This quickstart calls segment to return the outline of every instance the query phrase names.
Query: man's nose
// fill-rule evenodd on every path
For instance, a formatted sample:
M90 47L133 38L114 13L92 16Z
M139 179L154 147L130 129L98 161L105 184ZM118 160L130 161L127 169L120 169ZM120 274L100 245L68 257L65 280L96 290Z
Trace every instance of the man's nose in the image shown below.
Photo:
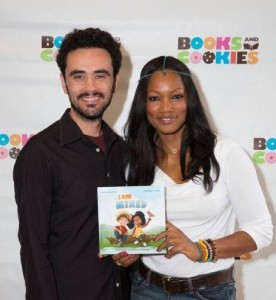
M86 80L86 89L92 91L98 90L97 89L97 84L96 80L92 77L88 77Z

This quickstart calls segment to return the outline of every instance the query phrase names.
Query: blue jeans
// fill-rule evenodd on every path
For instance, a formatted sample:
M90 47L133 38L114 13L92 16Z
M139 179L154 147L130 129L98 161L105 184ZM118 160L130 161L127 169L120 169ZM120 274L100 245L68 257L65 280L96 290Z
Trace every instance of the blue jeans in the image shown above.
M219 285L211 288L207 288L201 289L187 293L172 293L164 291L164 289L154 284L150 283L139 274L138 270L135 274L132 285L131 296L131 300L190 300L194 299L211 300L236 300L236 291L234 281L224 284Z

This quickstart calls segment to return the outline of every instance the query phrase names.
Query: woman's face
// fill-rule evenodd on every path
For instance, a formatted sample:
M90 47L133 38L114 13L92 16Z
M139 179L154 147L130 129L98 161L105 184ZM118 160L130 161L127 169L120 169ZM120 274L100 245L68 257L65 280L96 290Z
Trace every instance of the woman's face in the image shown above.
M149 123L154 127L159 135L172 135L182 133L186 117L187 101L185 88L180 76L177 72L170 71L164 72L158 71L152 75L149 81L147 91L146 112Z

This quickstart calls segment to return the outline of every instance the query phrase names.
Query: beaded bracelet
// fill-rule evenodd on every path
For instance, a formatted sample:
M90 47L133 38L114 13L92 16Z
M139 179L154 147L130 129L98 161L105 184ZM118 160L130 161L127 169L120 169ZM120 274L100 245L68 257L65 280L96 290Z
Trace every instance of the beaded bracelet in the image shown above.
M207 241L211 246L213 251L213 255L212 262L216 262L217 260L217 247L215 241L211 239L207 239Z
M208 257L207 262L212 262L213 258L213 254L214 256L213 251L211 244L210 244L205 240L203 241L207 247L209 252L209 256Z
M216 244L212 239L208 239L206 240L200 240L197 242L196 243L198 249L200 253L200 257L196 262L204 263L205 262L216 262L217 260L217 249Z

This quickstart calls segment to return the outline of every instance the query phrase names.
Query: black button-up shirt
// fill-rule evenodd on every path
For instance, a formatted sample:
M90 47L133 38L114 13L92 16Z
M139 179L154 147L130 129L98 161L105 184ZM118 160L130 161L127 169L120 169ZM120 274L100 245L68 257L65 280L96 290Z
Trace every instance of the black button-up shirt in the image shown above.
M78 126L71 118L68 109L61 119L33 137L22 150L16 161L14 169L15 196L18 207L19 225L19 238L21 245L21 258L26 287L26 299L33 300L106 300L113 299L116 291L116 281L113 277L117 267L109 257L100 260L97 256L98 251L98 233L97 186L116 186L125 185L123 165L123 156L124 142L119 136L115 134L107 124L103 122L103 129L106 147L105 154L83 134Z

